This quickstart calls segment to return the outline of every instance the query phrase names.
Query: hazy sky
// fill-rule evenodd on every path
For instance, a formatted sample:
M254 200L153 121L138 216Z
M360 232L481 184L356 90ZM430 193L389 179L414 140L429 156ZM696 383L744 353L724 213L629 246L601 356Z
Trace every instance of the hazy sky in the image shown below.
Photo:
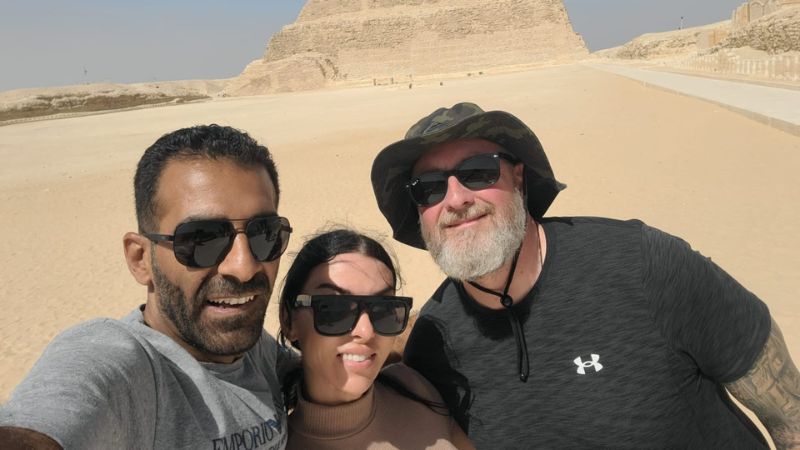
M0 90L94 82L127 82L226 78L238 75L246 64L262 55L269 37L284 25L294 22L305 0L71 0L0 0ZM575 31L582 34L591 51L621 44L642 33L678 29L682 15L685 27L705 24L730 18L731 11L745 0L564 0Z

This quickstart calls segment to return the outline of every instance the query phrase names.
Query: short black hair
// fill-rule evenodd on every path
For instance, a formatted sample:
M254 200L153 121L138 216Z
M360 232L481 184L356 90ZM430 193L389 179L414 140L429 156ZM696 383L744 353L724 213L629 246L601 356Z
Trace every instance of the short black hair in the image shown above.
M280 192L276 167L269 150L264 146L259 144L246 133L231 127L212 124L183 128L161 136L156 142L146 149L138 164L134 179L134 191L137 222L140 232L155 231L158 210L155 199L160 178L167 163L171 160L183 160L195 158L207 158L213 160L226 159L248 168L263 167L267 172L274 186L277 206Z
M294 308L294 299L299 295L312 270L319 265L330 261L338 255L349 253L358 253L375 259L381 262L389 269L392 279L388 280L392 289L397 290L398 276L393 260L384 247L374 239L363 234L350 229L339 228L319 234L306 242L296 256L284 279L280 300L280 307L290 322Z

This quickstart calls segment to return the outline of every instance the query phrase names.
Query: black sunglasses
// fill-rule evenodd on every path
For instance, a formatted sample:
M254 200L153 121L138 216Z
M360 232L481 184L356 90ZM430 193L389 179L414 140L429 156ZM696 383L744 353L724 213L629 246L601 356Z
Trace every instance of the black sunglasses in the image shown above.
M499 162L501 158L515 164L519 161L509 154L499 153L481 154L463 160L451 170L427 172L413 178L406 184L405 188L417 206L429 206L441 202L446 195L449 176L455 176L462 185L473 191L487 188L495 184L500 177L500 166Z
M288 219L275 215L237 220L202 220L185 222L178 225L172 235L143 233L146 237L155 242L172 241L174 254L179 263L189 267L202 268L212 267L222 262L231 249L237 234L244 233L247 237L250 249L255 259L260 262L273 261L280 257L286 249L291 231ZM247 220L243 230L237 230L231 222Z
M297 296L294 307L312 307L314 327L319 334L326 336L338 336L347 334L354 329L363 311L366 311L376 333L385 336L394 336L403 332L408 322L409 314L413 298L383 295L376 295L366 296L343 294L325 295L310 295L302 294Z

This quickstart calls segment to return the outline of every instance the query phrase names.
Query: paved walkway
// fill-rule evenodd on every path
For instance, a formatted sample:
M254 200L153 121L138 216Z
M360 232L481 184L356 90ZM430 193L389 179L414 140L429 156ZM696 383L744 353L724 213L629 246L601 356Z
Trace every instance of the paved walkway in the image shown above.
M742 114L748 117L795 135L800 136L800 91L740 82L722 80L650 70L632 67L597 63L586 63L591 67L620 75L640 81L646 85L709 101Z

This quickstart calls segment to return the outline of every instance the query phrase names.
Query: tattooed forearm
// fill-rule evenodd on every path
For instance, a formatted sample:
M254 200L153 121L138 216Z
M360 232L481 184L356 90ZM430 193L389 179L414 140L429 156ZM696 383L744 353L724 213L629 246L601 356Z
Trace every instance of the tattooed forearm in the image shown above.
M780 330L773 319L771 332L763 350L753 367L744 377L732 383L727 384L726 388L740 401L757 415L769 432L778 449L800 449L800 374L792 361Z

